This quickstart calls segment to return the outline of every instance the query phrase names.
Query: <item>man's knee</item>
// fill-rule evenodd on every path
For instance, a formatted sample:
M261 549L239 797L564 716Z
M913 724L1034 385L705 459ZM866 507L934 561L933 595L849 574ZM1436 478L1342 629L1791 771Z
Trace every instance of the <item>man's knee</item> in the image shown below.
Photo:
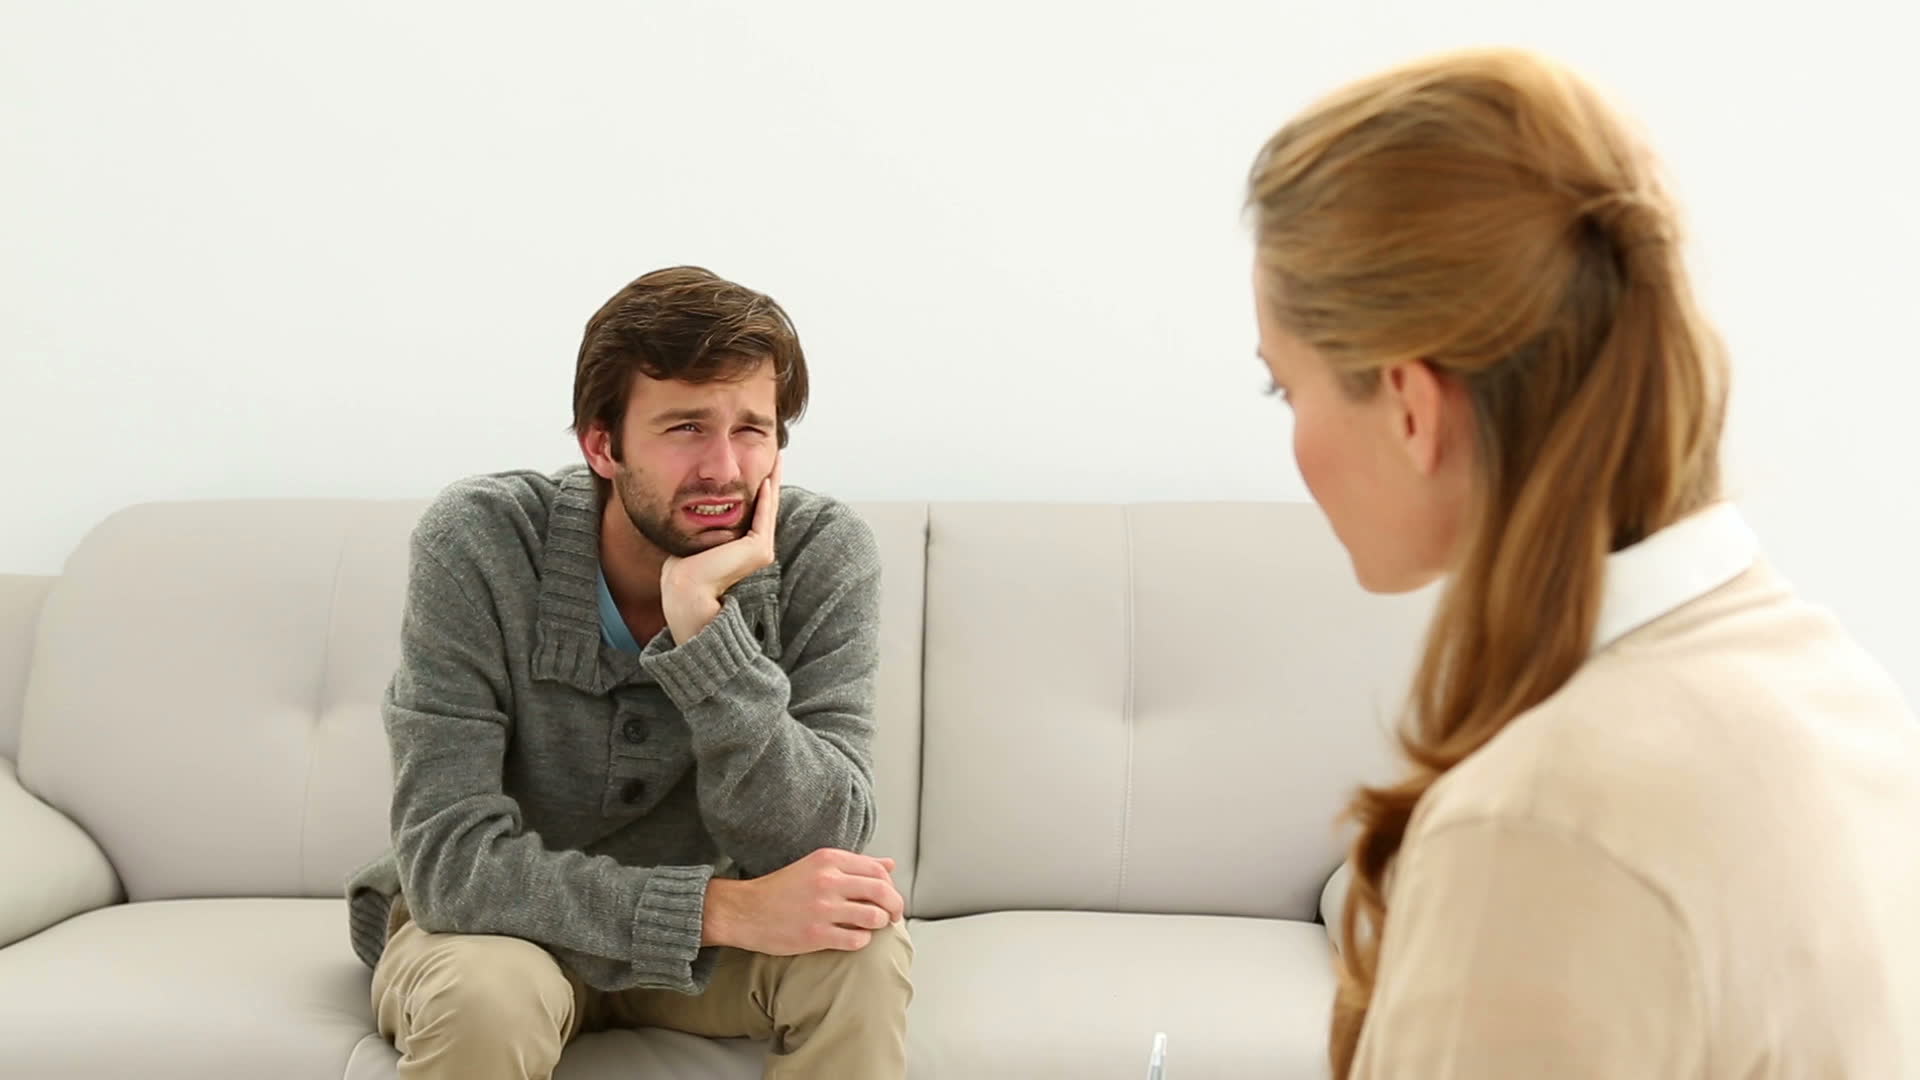
M807 969L800 981L828 989L837 997L853 995L899 1000L903 1006L911 995L911 970L914 948L905 924L895 924L875 932L866 948L849 952L820 952L796 958L796 965Z
M576 1010L575 990L550 953L524 940L501 935L429 935L421 954L413 960L410 984L404 988L405 1033L410 1041L446 1037L465 1043L498 1047L525 1045L538 1056L550 1051L554 1058L573 1030Z
M857 969L885 975L897 975L904 979L910 977L914 948L911 937L903 921L875 932L869 946L852 955Z

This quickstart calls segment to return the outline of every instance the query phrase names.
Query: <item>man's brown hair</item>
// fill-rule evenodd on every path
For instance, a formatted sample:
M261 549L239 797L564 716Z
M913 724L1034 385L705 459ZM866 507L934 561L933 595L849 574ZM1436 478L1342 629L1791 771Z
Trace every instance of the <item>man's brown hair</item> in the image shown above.
M787 446L789 425L803 414L808 396L807 368L797 333L783 309L768 296L691 265L655 270L631 282L606 302L588 321L579 351L574 386L574 432L583 434L595 420L605 425L611 436L610 452L617 460L621 453L621 423L635 375L699 383L741 378L771 362L776 385L777 445Z

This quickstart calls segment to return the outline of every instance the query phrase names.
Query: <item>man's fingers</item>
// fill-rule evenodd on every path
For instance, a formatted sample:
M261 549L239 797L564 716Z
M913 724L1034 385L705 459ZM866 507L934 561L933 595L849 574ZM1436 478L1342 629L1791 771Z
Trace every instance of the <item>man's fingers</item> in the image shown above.
M776 457L776 462L769 476L762 482L756 502L755 515L751 530L754 535L765 537L770 541L777 524L782 470L782 457Z
M777 497L769 498L765 484L756 505L752 522L746 534L693 555L675 559L663 567L663 588L668 587L670 568L675 579L684 579L687 586L708 589L718 596L753 572L771 563L775 552L771 531L777 518Z
M843 907L840 914L835 920L836 924L844 928L852 928L870 931L882 929L894 922L892 914L885 909L875 904L849 900Z
M865 948L872 940L872 932L868 930L837 927L826 935L824 947L829 950L852 952Z
M755 513L750 532L757 536L764 536L769 530L772 512L777 509L774 505L773 485L770 478L763 480L756 494Z
M784 454L777 454L773 470L768 480L768 500L770 507L764 532L771 543L777 524L782 491Z
M890 881L893 867L891 859L884 859L844 852L838 863L839 868L846 873L864 877L877 878Z
M904 916L904 901L897 889L888 881L872 877L849 876L844 883L841 894L850 900L861 902L884 913L888 923L897 920Z

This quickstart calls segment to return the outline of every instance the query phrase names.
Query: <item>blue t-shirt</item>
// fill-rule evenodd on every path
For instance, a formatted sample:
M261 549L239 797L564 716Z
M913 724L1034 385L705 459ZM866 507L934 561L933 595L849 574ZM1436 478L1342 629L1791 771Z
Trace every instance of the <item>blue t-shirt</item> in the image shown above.
M634 654L641 652L641 647L632 634L612 596L604 576L604 572L599 572L598 576L598 598L603 640L611 647Z

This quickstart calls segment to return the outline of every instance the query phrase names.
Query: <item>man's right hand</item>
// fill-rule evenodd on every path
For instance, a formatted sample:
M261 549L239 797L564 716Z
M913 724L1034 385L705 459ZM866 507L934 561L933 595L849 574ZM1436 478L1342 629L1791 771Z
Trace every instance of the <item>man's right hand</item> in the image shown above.
M709 883L704 912L702 944L735 947L766 955L789 956L828 950L855 951L867 946L875 932L903 918L904 902L891 880L894 861L824 847L784 868L760 878L743 881L715 879Z

